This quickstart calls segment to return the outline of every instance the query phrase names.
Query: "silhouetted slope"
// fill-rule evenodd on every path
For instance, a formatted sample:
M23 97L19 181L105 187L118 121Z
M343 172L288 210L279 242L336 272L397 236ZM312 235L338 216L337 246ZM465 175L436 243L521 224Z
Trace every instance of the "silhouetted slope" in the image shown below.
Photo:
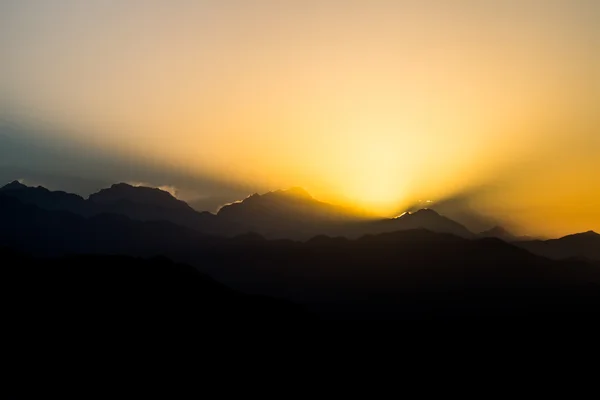
M266 242L259 246L235 247L240 264L218 259L212 273L221 280L241 289L288 298L298 302L312 305L312 309L332 318L398 318L402 319L459 318L587 318L600 313L600 266L579 262L557 263L534 255L497 239L465 240L454 236L419 230L365 236L357 240L319 238L304 244Z
M103 189L96 193L90 195L89 200L98 205L112 204L124 201L128 201L142 205L150 205L166 209L186 211L192 211L192 209L184 202L175 198L168 192L155 188L138 186L134 186L124 183L113 184L109 189Z
M408 212L397 218L381 220L364 224L363 226L357 227L357 233L378 233L417 229L426 229L433 232L444 233L449 233L466 238L471 238L475 235L462 225L450 219L439 214L435 211L431 209L422 209L412 213Z
M357 217L350 210L319 201L312 197L308 192L301 188L293 188L286 190L279 190L261 195L256 193L239 202L232 203L222 207L217 214L222 217L238 220L246 220L251 224L258 220L282 218L293 220L301 220L307 218L314 220L329 219L354 219Z
M554 239L543 241L539 240L531 241L522 241L515 244L536 254L553 259L562 259L578 257L583 257L594 260L600 261L600 234L589 230L588 232L570 235L558 239Z
M47 210L61 210L84 216L90 216L102 214L117 214L141 221L168 221L174 223L206 233L225 235L229 235L241 232L233 227L236 225L225 221L217 221L216 215L206 212L198 212L189 207L186 203L175 198L167 192L158 189L143 187L135 187L122 183L113 185L112 187L91 195L88 201L76 195L58 191L50 191L42 187L28 187L17 182L14 182L0 189L0 193L16 198L24 203L34 205Z
M476 237L483 238L497 238L503 240L507 242L512 242L519 239L504 228L499 226L496 226L488 230L480 233Z
M495 227L477 234L476 237L481 238L497 238L507 242L511 243L519 241L531 241L535 239L530 236L525 235L521 236L517 236L508 231L504 228L499 226L495 226Z
M173 252L182 251L203 241L209 240L209 237L195 230L166 222L145 222L132 220L122 215L101 214L88 218L70 212L45 210L36 206L22 203L18 200L0 193L0 244L40 254L91 253L116 253L142 255L160 254L160 249L168 249Z
M301 188L292 188L287 190L280 190L266 193L262 195L254 194L242 201L229 204L222 207L216 215L223 220L236 222L247 231L256 231L270 238L286 238L306 239L317 234L329 232L340 225L348 222L361 220L365 217L355 210L322 202L313 198L308 192Z
M287 191L280 191L270 192L263 195L254 194L241 202L231 204L223 207L218 213L219 217L232 221L236 221L250 231L256 231L270 238L285 238L306 239L321 234L355 238L368 233L372 234L402 230L421 229L427 229L435 232L450 233L463 237L475 237L469 230L460 224L429 209L423 209L413 213L407 213L400 217L392 219L382 219L372 220L358 214L353 210L333 205L316 200L302 189L295 188Z
M0 249L0 257L3 261L1 271L5 287L4 294L9 301L6 307L3 320L7 327L44 335L60 332L64 335L91 328L97 331L114 330L131 335L131 330L160 339L159 331L165 334L182 329L211 329L214 322L239 323L280 322L306 319L306 315L297 307L285 301L262 297L245 295L223 286L190 266L175 263L165 258L144 259L119 256L74 256L59 258L32 258L16 252Z
M19 199L22 203L32 204L45 209L52 210L67 210L71 212L83 215L91 215L91 210L86 202L81 196L61 191L51 191L40 186L36 187L29 187L20 183L16 180L0 188L0 193Z
M97 212L125 215L130 218L142 221L168 221L206 233L221 234L229 234L233 232L228 228L232 224L220 223L214 214L207 212L198 212L194 210L186 203L173 197L170 193L159 189L144 187L136 187L123 183L113 185L108 189L104 189L90 196L89 201Z

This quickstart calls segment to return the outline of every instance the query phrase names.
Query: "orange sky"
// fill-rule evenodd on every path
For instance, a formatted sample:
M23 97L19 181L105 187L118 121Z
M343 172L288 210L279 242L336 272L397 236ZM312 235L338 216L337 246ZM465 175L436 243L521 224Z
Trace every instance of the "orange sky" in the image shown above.
M471 206L484 212L502 216L518 231L553 235L600 228L600 35L600 3L590 0L452 1L159 1L153 0L120 2L60 0L46 2L19 0L0 4L0 48L6 57L0 76L1 103L71 130L79 142L130 159L139 160L261 190L301 185L323 200L352 204L389 216L420 199L439 201L468 191ZM65 140L69 133L54 134Z

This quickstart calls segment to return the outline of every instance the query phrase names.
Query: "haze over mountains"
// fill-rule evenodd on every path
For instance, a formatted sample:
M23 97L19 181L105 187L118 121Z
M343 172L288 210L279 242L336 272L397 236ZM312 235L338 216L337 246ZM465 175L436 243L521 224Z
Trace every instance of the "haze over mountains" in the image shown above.
M85 216L107 213L125 215L133 219L145 221L169 221L207 233L228 235L243 233L250 231L259 233L269 238L283 238L306 239L319 234L334 234L352 237L367 233L377 233L404 229L425 228L435 231L451 233L465 237L474 237L473 233L460 224L442 216L429 209L425 209L412 213L406 213L400 217L388 219L375 218L360 210L329 204L316 199L303 189L299 188L269 192L262 195L254 194L240 201L224 205L216 214L196 211L184 202L173 197L170 193L154 188L134 186L123 183L116 184L91 195L87 200L79 196L59 191L50 191L42 187L29 187L15 181L0 189L2 193L19 199L28 204L33 204L45 209L70 211Z
M142 221L167 221L209 234L229 236L249 232L256 232L268 238L285 238L305 240L320 234L325 234L355 237L368 233L377 233L408 229L425 228L433 231L451 233L464 237L474 236L467 228L428 209L405 214L397 218L385 219L375 219L364 212L319 201L301 188L273 191L262 195L254 194L241 201L225 205L216 214L196 211L184 202L159 189L144 187L136 187L123 183L116 184L91 195L87 200L79 196L59 191L50 191L42 187L29 187L16 181L0 189L1 193L18 199L27 204L32 204L45 209L69 211L87 217L100 214L116 214Z
M465 239L496 238L516 245L536 254L555 259L578 257L600 260L600 235L593 232L577 234L554 240L533 240L528 237L518 237L498 226L480 233L471 232L464 226L430 209L422 209L412 213L408 212L396 218L376 219L356 210L322 202L314 198L303 189L299 188L269 192L262 195L254 194L240 201L225 205L216 214L196 211L183 201L177 199L167 192L156 188L138 187L123 183L116 184L91 195L86 200L80 196L60 191L50 191L42 187L30 187L15 181L0 188L0 195L17 199L23 204L35 206L45 210L69 212L86 218L103 216L107 219L116 219L118 215L137 221L174 224L179 227L192 229L197 234L228 237L250 233L256 233L268 239L282 239L307 240L318 235L339 236L351 239L366 235L417 229L424 229L434 232L451 234Z

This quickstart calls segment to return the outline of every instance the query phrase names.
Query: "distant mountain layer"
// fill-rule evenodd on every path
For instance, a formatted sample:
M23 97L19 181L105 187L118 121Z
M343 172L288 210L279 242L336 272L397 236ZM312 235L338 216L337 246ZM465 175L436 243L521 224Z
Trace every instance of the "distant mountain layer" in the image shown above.
M283 218L289 221L306 222L339 221L359 219L355 211L344 207L334 205L316 200L302 188L290 188L292 189L273 191L262 195L254 194L243 200L223 206L217 214L221 217L238 221L243 220L251 224L257 224L265 221L276 222Z
M504 227L496 226L488 230L480 233L476 237L483 238L497 238L503 240L507 242L526 241L534 240L529 236L517 236L508 231Z
M79 196L61 192L54 192L41 187L28 187L17 182L13 182L0 189L1 193L47 210L62 210L88 217L101 214L116 214L142 221L167 221L208 234L223 236L230 236L250 232L256 232L269 238L286 238L305 240L320 234L338 235L350 237L358 237L367 233L372 234L409 229L422 228L437 232L451 233L466 238L475 236L463 226L430 210L423 210L394 219L368 219L366 215L356 210L319 201L301 188L269 192L262 195L255 194L241 201L223 206L216 215L208 212L197 212L184 202L159 189L132 186L124 183L117 184L92 195L86 200Z
M151 222L169 222L208 235L230 237L251 232L255 232L269 239L283 239L306 240L318 235L341 236L349 238L357 238L367 234L375 234L405 230L422 229L440 233L449 233L466 239L485 238L498 238L508 242L518 242L519 246L537 254L554 259L573 257L584 257L592 259L600 259L597 234L591 232L553 241L536 241L523 237L517 237L499 226L476 235L459 223L442 215L431 209L424 209L395 218L387 219L371 219L356 210L319 201L301 188L273 191L261 195L255 194L241 201L225 205L215 214L195 211L186 203L173 197L170 193L155 188L137 187L122 183L113 185L90 196L87 200L77 195L59 191L50 191L42 187L28 187L16 181L0 188L0 193L46 210L65 211L85 217L91 217L106 214L123 215L133 220Z
M305 240L318 234L339 231L345 234L344 230L348 224L363 220L365 216L358 214L355 210L322 202L314 198L302 188L294 188L287 190L280 190L266 193L262 195L254 194L241 201L223 206L216 215L222 220L232 222L244 227L248 231L257 232L270 238L289 238Z
M14 181L1 188L0 193L17 198L21 201L28 204L33 204L39 207L50 210L67 210L78 214L89 215L88 205L82 197L77 195L60 191L51 191L40 186L36 187L29 187L18 182Z
M198 212L189 207L186 203L175 198L167 192L158 189L143 187L136 187L123 183L114 185L90 196L88 200L76 195L58 191L50 191L42 187L28 187L17 182L13 182L0 189L0 193L16 198L24 203L35 205L43 209L68 211L86 217L103 214L114 214L123 215L136 220L145 221L168 221L206 233L225 235L235 233L229 223L217 221L215 215L207 212Z
M540 240L516 242L515 244L536 254L553 259L557 259L576 258L581 257L593 260L600 260L600 234L589 230L588 232L570 235L557 239L542 241Z
M366 232L373 233L392 232L396 231L416 229L426 229L433 232L444 233L448 233L465 238L473 238L475 235L462 225L450 219L439 214L431 209L423 209L413 213L408 212L399 217L391 219L386 219L366 224Z
M112 185L109 189L103 189L96 193L90 195L89 200L96 204L112 204L124 201L132 202L141 205L149 205L169 209L187 211L194 211L186 203L173 197L170 193L156 188L137 186L122 183Z

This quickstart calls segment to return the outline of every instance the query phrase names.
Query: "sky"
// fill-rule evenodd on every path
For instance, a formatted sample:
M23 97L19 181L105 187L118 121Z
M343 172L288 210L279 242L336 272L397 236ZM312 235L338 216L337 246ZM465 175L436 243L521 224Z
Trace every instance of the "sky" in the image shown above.
M86 195L117 180L167 188L198 207L212 208L252 193L300 185L321 200L360 207L382 216L392 216L418 204L438 204L493 217L518 232L552 236L600 228L600 2L593 0L414 1L298 0L125 0L0 0L0 180L19 179Z

